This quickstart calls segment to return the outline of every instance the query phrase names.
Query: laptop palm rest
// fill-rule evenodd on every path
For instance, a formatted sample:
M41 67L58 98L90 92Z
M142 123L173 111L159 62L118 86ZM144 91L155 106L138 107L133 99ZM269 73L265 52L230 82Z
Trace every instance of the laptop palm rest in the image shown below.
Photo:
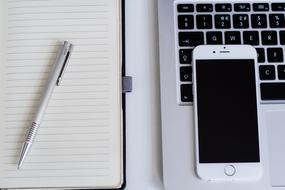
M268 134L269 162L271 182L271 185L276 187L285 186L285 111L269 111L265 113L266 119L266 125Z

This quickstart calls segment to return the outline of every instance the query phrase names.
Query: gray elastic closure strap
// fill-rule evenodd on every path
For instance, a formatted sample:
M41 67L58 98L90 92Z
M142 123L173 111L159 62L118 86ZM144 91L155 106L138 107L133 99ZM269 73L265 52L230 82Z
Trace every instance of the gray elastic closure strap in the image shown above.
M132 92L132 77L130 76L123 76L122 79L122 93L127 93Z

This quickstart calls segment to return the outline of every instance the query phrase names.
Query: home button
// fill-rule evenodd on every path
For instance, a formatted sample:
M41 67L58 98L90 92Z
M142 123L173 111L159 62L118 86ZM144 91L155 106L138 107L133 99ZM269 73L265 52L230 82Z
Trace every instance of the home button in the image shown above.
M225 165L224 172L227 176L233 176L236 172L236 170L234 166L232 165L227 165L226 167Z

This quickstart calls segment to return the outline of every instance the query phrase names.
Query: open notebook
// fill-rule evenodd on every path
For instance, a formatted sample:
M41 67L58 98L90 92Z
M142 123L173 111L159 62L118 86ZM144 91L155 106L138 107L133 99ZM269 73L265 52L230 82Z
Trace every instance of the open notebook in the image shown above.
M103 188L119 188L123 182L123 153L121 77L121 0L0 0L1 35L0 96L1 113L0 119L0 188ZM22 144L26 137L36 107L55 59L60 43L64 40L68 40L74 44L74 49L62 80L62 85L55 88L43 121L37 135L36 140L21 170L17 170L17 164Z

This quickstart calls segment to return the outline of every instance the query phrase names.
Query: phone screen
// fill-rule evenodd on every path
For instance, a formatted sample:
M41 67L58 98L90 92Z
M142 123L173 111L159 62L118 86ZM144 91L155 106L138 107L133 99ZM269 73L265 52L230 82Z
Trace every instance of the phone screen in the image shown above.
M258 130L258 120L256 94L255 69L254 59L228 60L223 59L221 60L196 60L196 80L198 127L199 159L199 163L225 163L248 162L260 162Z

